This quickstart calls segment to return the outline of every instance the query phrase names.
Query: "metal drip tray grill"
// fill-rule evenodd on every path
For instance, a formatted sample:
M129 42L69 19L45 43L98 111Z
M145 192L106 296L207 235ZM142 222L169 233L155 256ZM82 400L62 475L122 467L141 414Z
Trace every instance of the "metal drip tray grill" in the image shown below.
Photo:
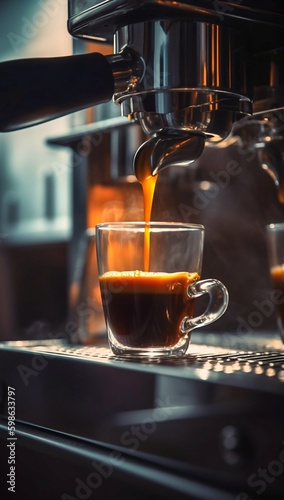
M54 437L54 457L58 452L58 443L64 436L74 440L74 454L78 445L98 447L108 453L118 451L128 459L150 464L151 468L160 467L185 477L200 478L201 482L215 482L233 491L233 500L242 491L247 491L249 476L277 459L283 451L284 391L284 349L279 337L253 338L244 345L237 338L198 334L194 339L188 355L181 358L147 358L139 359L114 356L105 342L95 346L78 346L59 340L21 341L0 343L0 423L6 440L7 390L9 386L15 388L18 437L18 449L24 441L27 425L31 433L46 432ZM267 487L270 499L284 491L284 479L282 475ZM144 439L132 434L142 430L148 437ZM222 498L217 494L211 498Z
M100 345L92 346L72 345L62 340L17 341L0 343L0 389L2 388L2 408L0 391L0 413L7 414L5 396L8 386L15 387L17 395L17 413L19 420L52 429L97 440L106 432L105 440L111 439L109 429L117 424L111 421L115 416L132 414L146 410L151 413L159 401L174 408L194 408L198 411L203 408L220 408L221 415L225 405L235 413L236 406L241 411L251 413L251 403L254 411L262 411L264 397L270 412L275 407L274 415L279 417L279 405L283 409L284 381L284 349L279 337L255 337L245 344L241 344L238 339L215 335L199 334L191 345L189 354L183 357L158 358L154 357L141 358L114 356L103 338Z
M96 361L113 361L131 363L137 363L140 365L158 365L163 366L201 368L215 372L230 374L235 372L252 373L259 375L265 375L269 377L276 376L284 383L284 350L279 349L271 351L266 350L253 351L235 350L231 350L220 347L202 346L195 344L191 346L191 353L181 357L166 357L162 358L150 357L120 356L114 355L108 347L89 346L83 347L64 345L39 346L35 346L30 349L37 351L44 351L55 354L79 357Z
M141 370L153 369L171 374L175 373L183 376L192 375L202 379L225 375L229 376L236 375L244 377L267 379L272 379L276 382L284 383L284 351L282 343L277 337L270 339L259 339L248 344L252 349L241 349L241 344L233 349L214 345L194 344L190 345L190 353L183 357L166 357L162 358L154 357L139 357L127 356L123 357L114 355L106 344L95 346L74 346L62 341L19 342L3 343L0 348L12 346L16 350L34 352L78 360L86 360L96 363L104 363ZM199 341L206 341L206 335L201 337Z

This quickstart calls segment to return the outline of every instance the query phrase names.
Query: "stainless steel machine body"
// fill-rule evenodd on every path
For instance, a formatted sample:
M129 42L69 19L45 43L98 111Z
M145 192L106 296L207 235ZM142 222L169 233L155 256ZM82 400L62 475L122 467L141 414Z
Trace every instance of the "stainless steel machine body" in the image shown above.
M79 1L69 1L69 30L71 35L110 42L114 36L114 51L125 61L132 61L128 74L120 61L121 71L116 68L115 81L119 81L120 88L114 90L114 100L121 105L122 114L140 122L146 134L156 137L151 144L151 159L153 174L170 165L188 165L201 155L205 143L217 143L234 133L237 137L250 136L252 144L263 151L271 140L277 139L277 154L273 154L273 161L268 162L268 170L278 183L279 170L283 165L283 153L278 138L283 136L283 115L279 111L284 105L283 75L283 39L282 32L284 24L283 8L276 2L229 2L190 1L174 2L151 0L146 2L136 1L129 4L117 1L83 3ZM233 131L233 124L242 118L257 114L261 120L269 121L273 112L277 112L278 122L276 126L266 126L265 134L261 128L252 140L250 122L244 121L241 127ZM194 141L184 141L184 134L188 137L197 136ZM179 152L177 160L175 154L178 148ZM276 169L271 164L278 162ZM266 163L260 158L260 164Z
M217 142L228 137L232 132L233 124L241 118L250 116L254 112L260 113L273 112L283 108L283 40L282 32L284 24L283 8L278 2L228 1L185 1L177 2L152 0L127 2L116 0L82 2L78 0L69 0L69 12L68 29L73 36L114 43L114 54L105 57L98 53L72 57L43 60L7 61L0 66L1 85L0 130L11 130L34 124L114 98L121 106L123 114L139 122L147 133L158 140L152 145L154 159L161 156L157 170L152 159L152 169L155 173L164 167L165 146L164 139L170 138L172 151L182 148L185 165L200 156L205 142ZM266 140L258 135L255 141L259 147ZM277 135L283 134L282 118L277 128ZM193 143L189 139L184 146L184 134L188 137L197 136ZM52 82L47 76L56 71L56 81ZM267 136L274 138L275 132L274 128ZM19 97L14 103L11 92ZM176 164L174 154L171 158L171 165ZM162 147L159 141L162 137Z

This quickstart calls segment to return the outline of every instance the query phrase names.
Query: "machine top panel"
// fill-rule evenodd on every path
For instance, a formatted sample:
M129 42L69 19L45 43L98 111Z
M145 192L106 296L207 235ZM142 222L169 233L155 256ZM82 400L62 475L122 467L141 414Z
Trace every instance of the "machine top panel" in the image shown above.
M84 37L102 41L112 42L113 36L118 27L139 22L170 18L183 18L187 17L191 20L206 21L215 23L226 22L237 24L242 23L249 24L254 23L263 25L284 26L284 7L282 2L262 0L220 0L216 1L202 0L181 0L177 2L171 2L167 0L134 0L130 2L125 0L69 0L68 28L71 35Z

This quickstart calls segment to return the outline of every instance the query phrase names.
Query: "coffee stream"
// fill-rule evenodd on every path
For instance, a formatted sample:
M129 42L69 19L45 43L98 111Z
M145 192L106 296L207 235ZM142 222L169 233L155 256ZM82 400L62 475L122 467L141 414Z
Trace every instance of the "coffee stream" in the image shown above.
M153 176L151 172L150 164L149 159L144 154L139 156L136 160L135 167L135 173L137 178L140 182L142 186L144 201L144 219L145 223L144 244L144 271L149 272L150 262L150 223L153 200L158 175Z

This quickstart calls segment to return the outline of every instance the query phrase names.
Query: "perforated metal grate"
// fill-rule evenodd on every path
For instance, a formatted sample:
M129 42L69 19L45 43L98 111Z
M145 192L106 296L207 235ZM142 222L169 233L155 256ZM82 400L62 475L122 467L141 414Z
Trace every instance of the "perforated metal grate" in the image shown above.
M100 362L104 361L126 363L137 363L141 365L158 365L162 366L192 368L209 372L229 374L238 373L251 374L273 378L277 378L279 381L284 382L284 350L279 349L271 350L246 351L244 350L232 350L219 347L191 345L191 353L183 357L174 357L166 358L146 357L141 358L117 356L113 354L109 348L105 346L74 346L63 344L52 344L48 345L31 345L29 350L49 353L78 358L83 358Z

